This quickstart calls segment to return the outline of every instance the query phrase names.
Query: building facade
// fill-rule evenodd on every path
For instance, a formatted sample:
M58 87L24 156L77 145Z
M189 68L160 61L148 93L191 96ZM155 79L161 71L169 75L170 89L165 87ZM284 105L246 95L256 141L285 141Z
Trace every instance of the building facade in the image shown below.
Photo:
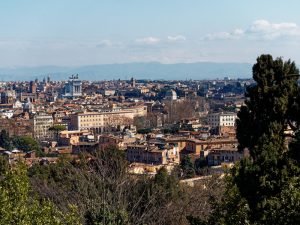
M225 147L221 148L216 148L209 150L206 157L208 166L217 166L222 164L223 163L235 163L243 158L243 153L238 151L238 149L236 148Z
M222 126L226 126L233 127L235 126L235 122L237 117L237 114L236 113L226 112L228 113L220 112L218 113L211 113L207 115L207 121L209 126L213 128L219 127Z
M164 149L160 149L156 146L140 145L128 145L126 152L126 157L128 161L132 163L135 162L154 165L165 165L171 163L173 163L178 164L180 159L178 148L174 146Z
M69 78L68 82L66 82L64 86L63 93L62 97L65 98L74 99L79 97L82 96L82 83L80 79L79 81L78 75L73 75Z
M99 112L91 112L81 113L70 115L70 126L71 130L91 130L95 133L100 133L108 131L112 128L116 128L120 126L126 126L133 125L133 119L138 116L145 116L147 113L147 108L144 106L135 107L123 109L112 109L107 111Z
M48 129L53 126L53 116L45 113L37 113L33 118L34 137L35 138L40 141L49 140L53 138L53 132Z

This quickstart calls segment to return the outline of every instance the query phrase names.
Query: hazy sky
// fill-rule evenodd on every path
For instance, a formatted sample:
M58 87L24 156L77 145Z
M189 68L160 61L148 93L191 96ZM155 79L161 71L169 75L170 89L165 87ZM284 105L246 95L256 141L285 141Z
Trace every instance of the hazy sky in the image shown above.
M300 0L294 0L175 0L7 0L0 2L0 67L17 66L66 65L66 66L115 63L155 61L166 63L207 61L220 62L248 62L253 63L258 55L264 53L270 53L276 56L282 56L286 59L290 58L300 64Z

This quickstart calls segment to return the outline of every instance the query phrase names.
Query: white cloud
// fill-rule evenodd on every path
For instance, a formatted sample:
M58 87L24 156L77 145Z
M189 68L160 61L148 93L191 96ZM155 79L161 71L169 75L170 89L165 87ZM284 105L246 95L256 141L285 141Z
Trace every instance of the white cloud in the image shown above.
M175 36L169 36L166 38L170 41L175 41L173 42L180 41L185 41L186 39L186 37L182 35L177 35Z
M155 37L143 37L145 38L136 39L136 42L140 44L142 44L151 45L156 44L160 42L160 39Z
M269 21L265 20L257 20L253 22L249 30L253 32L270 32L286 30L293 30L298 28L297 24L293 23L270 23Z
M221 40L236 39L240 39L244 34L244 30L240 29L236 29L230 32L220 32L208 34L202 39L206 40Z
M296 23L285 22L279 23L272 23L266 20L257 20L252 23L252 24L247 31L248 36L252 37L252 38L268 40L272 40L280 38L285 38L290 37L288 38L296 37L300 37L300 29Z
M232 35L243 35L244 34L244 30L240 29L235 29L232 33Z
M291 38L300 37L300 29L296 23L287 22L277 23L272 23L266 20L255 20L249 27L245 29L236 29L232 31L227 31L212 33L205 35L201 40L235 40L245 38L252 40L273 40L283 38Z

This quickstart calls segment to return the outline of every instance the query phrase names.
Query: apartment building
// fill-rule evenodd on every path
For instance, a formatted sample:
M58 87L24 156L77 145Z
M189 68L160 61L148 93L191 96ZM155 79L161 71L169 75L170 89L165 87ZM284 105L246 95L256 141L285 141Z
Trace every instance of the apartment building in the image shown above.
M206 154L206 158L208 166L217 166L222 164L223 163L236 163L236 162L241 160L244 156L244 154L243 152L239 152L237 148L235 147L225 147L221 148L215 148L211 149L206 152L203 152L202 158L203 156L204 158Z
M53 138L53 132L48 129L53 126L53 119L52 115L45 113L41 112L37 114L33 117L34 139L35 138L42 141L43 140L48 140Z
M235 121L237 117L237 114L232 112L220 112L218 113L211 113L207 115L207 121L209 125L213 128L219 127L222 126L229 126L234 127L235 125Z
M138 106L136 107L128 108L124 109L118 108L114 108L106 111L96 112L91 112L79 113L70 115L70 128L73 130L91 130L95 133L100 133L108 131L113 128L124 125L128 125L128 126L133 124L133 119L138 116L145 116L147 113L147 108L144 106Z
M178 164L179 162L180 157L178 149L178 147L172 146L165 148L161 149L156 146L143 145L139 145L135 144L137 145L128 145L126 152L126 157L128 161L132 163L135 162L153 165L165 165L170 163L174 163Z

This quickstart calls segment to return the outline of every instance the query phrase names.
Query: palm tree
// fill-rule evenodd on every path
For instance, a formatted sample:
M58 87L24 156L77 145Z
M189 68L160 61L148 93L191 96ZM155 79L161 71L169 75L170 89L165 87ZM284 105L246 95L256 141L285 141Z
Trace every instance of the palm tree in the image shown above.
M53 131L55 134L56 140L58 143L59 136L59 132L64 131L62 130L66 130L66 127L63 125L55 125L51 127L50 126L49 131Z

